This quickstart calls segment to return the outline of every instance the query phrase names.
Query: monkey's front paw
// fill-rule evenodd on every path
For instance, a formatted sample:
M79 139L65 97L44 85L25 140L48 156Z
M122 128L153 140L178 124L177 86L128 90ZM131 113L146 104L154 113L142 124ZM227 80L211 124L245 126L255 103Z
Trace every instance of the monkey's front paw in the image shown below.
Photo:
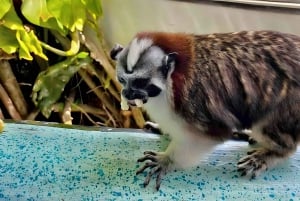
M238 163L238 171L241 172L241 176L251 176L249 177L254 178L257 176L262 172L268 169L268 164L274 155L274 154L272 151L263 149L256 149L258 150L254 150L247 153L248 155L240 159Z
M167 156L164 152L160 152L146 151L145 153L144 151L144 156L138 159L138 162L142 162L147 161L136 173L137 174L139 174L143 172L148 168L150 169L145 179L144 183L143 183L145 188L149 183L151 179L155 174L156 176L156 190L159 190L161 182L162 177L164 176L169 169L169 168L172 163L168 155Z

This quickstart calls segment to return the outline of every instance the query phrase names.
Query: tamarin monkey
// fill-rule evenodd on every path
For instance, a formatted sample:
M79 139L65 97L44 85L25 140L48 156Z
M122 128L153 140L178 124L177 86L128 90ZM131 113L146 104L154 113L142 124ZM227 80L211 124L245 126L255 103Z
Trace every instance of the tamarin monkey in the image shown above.
M163 152L145 151L139 162L147 161L136 173L140 173L149 169L143 186L147 186L152 177L156 177L156 190L160 187L162 177L170 170L176 168L184 168L197 165L201 158L213 150L215 146L231 138L233 130L251 129L250 137L254 139L259 143L260 147L255 149L239 160L237 167L242 176L248 176L253 178L269 168L284 160L296 151L300 138L300 36L272 31L243 31L239 32L199 35L180 33L148 32L138 33L126 48L116 45L111 52L111 57L116 60L117 78L123 87L122 92L122 108L127 110L128 106L143 106L153 121L157 122L163 132L170 135L171 141L167 149Z

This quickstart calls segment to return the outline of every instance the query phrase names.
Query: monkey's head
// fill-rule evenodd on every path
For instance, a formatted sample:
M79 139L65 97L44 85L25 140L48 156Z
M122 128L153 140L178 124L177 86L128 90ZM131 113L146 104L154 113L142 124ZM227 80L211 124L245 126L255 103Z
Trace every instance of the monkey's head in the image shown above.
M153 44L152 39L142 38L134 38L127 47L123 48L121 45L117 45L111 50L110 54L111 58L117 61L116 68L117 74L117 78L123 87L122 92L122 96L126 98L129 104L135 106L137 102L134 100L139 100L146 104L150 97L151 98L158 96L166 89L166 81L174 68L177 53L166 53L159 47Z

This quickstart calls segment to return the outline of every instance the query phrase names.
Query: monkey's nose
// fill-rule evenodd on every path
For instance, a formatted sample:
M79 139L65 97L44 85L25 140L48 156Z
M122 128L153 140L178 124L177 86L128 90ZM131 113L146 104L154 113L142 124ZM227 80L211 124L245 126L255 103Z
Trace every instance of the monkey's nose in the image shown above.
M145 103L146 103L148 98L147 94L144 92L139 90L123 89L122 91L122 95L127 99L129 104L134 103L134 100L139 99L137 100L142 100L144 104Z
M122 91L122 95L128 100L132 100L139 99L143 100L146 99L146 95L147 96L144 92L137 90L127 89L123 89Z

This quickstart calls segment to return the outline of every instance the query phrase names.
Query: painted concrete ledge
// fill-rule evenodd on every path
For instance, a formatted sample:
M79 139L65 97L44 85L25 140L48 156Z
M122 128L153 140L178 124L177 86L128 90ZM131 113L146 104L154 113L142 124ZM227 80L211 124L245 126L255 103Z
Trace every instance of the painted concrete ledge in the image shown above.
M239 177L235 165L240 157L244 155L249 148L248 143L231 141L220 146L198 167L183 171L178 171L170 173L163 179L161 189L156 193L153 180L147 188L142 187L144 175L135 176L135 172L139 165L135 160L146 150L163 150L167 144L167 139L156 135L143 133L129 130L125 131L115 131L94 129L72 129L28 124L6 123L4 131L0 135L0 200L62 200L66 201L81 200L206 200L245 200L249 201L268 200L296 201L300 199L300 150L283 164L265 173L255 180L251 180Z

